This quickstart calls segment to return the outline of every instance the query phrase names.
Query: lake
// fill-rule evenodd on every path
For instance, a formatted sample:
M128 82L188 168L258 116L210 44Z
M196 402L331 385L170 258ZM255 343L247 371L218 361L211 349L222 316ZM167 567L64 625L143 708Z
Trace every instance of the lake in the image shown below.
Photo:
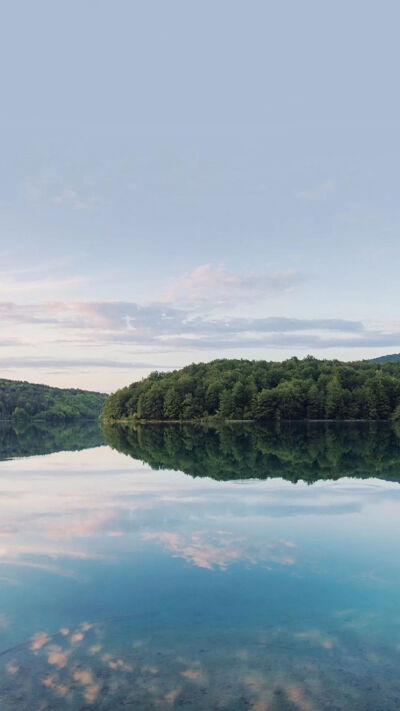
M214 427L193 426L98 426L96 422L53 428L46 425L13 427L4 423L0 430L0 708L7 710L160 709L286 711L397 711L400 707L400 432L388 424L301 424L267 428L249 424Z

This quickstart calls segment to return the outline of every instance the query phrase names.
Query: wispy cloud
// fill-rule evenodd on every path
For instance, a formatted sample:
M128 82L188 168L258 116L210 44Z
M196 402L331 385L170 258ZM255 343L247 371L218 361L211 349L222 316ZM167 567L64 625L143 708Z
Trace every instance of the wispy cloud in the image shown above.
M383 346L398 347L400 343L400 332L367 328L362 322L342 319L300 319L284 317L247 318L243 317L212 317L198 314L195 308L174 306L164 303L138 304L134 302L52 302L23 305L3 301L0 305L0 322L12 324L46 324L62 331L66 342L78 342L85 333L86 343L132 345L198 349L260 348L268 346L275 347L299 347L307 349L339 347L378 347ZM57 362L51 364L57 367Z
M16 338L0 338L0 348L3 347L12 347L26 345L20 340Z
M70 268L73 262L73 258L63 260L51 261L44 263L34 264L27 267L20 267L4 268L0 269L0 299L22 296L32 294L36 298L47 298L51 295L65 298L66 292L75 291L86 283L87 278L83 276L74 274L73 276L65 275L66 268Z
M85 283L85 278L77 276L72 278L54 279L49 278L29 280L19 280L5 277L0 282L0 296L6 297L30 294L35 294L41 296L63 292L75 290L80 287Z
M74 210L86 210L95 207L98 201L95 197L86 195L73 187L68 187L53 196L52 200L53 204L61 206L69 207Z
M57 368L65 369L74 368L109 368L132 369L168 369L168 366L146 362L138 362L100 359L46 359L26 357L13 358L0 358L0 369L29 368L36 368L42 369Z
M156 541L160 543L175 557L181 557L185 560L201 568L226 570L231 565L240 561L245 561L254 564L261 560L277 563L283 565L294 565L295 561L293 554L294 545L290 542L283 541L275 542L263 542L262 546L251 545L243 538L226 531L209 531L199 530L184 536L173 531L147 531L142 534L143 539L149 541Z
M215 306L229 304L238 300L251 300L269 293L282 293L290 291L295 285L304 280L304 276L292 269L288 269L268 274L251 273L247 274L240 274L234 273L221 266L215 267L209 264L205 264L197 267L173 283L164 293L160 300L166 303L184 303L199 304L210 303Z
M45 203L67 208L74 210L83 210L95 207L98 203L98 198L94 195L92 182L87 180L66 182L65 176L59 175L54 171L44 171L25 180L22 184L22 194L26 202L32 205L40 203Z
M335 190L335 185L333 181L327 180L318 185L307 189L303 189L296 192L296 197L307 200L313 201L317 201L322 199L330 195Z
M235 306L257 301L259 312L262 304L265 312L270 308L266 296L283 294L292 288L305 277L289 269L271 274L236 274L222 267L204 265L196 268L170 286L159 298L147 303L138 303L134 301L39 300L33 299L24 304L9 299L0 301L0 323L3 327L4 345L18 345L19 327L27 325L41 334L34 347L46 342L72 349L70 360L56 352L52 360L47 351L44 358L38 356L44 352L27 353L27 357L3 362L3 367L72 368L77 367L138 368L163 367L146 363L133 363L120 353L115 359L113 352L103 350L103 359L85 359L73 351L74 347L124 348L143 346L161 352L176 350L186 351L263 349L268 348L301 349L310 352L320 349L341 348L376 348L381 347L400 348L400 333L397 327L369 327L361 321L336 318L297 318L266 316L262 317L227 315ZM37 268L31 273L2 274L21 297L31 289L34 297L36 284L40 296L62 287L80 282L80 278L69 280L52 281L41 278L44 270Z
M22 192L25 199L28 203L36 203L40 201L43 196L43 186L42 181L28 179L23 182L22 187Z

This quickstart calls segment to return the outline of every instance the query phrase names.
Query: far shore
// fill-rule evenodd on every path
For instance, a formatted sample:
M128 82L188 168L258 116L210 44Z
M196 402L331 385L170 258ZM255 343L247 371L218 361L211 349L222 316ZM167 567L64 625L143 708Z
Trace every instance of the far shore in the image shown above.
M210 418L196 419L156 420L151 419L138 419L130 417L130 418L113 419L109 418L100 418L101 422L111 424L151 425L170 424L198 424L206 425L251 423L266 424L276 424L280 422L288 422L293 423L297 422L310 423L330 423L334 422L339 423L384 423L394 422L394 420L388 419L341 419L293 419L267 420L243 419L214 419Z

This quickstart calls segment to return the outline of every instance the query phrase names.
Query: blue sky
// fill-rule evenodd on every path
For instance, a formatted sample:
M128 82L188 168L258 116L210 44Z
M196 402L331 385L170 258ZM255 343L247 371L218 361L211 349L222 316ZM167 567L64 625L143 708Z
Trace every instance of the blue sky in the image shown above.
M398 45L399 7L396 2L224 2L92 0L63 2L16 0L3 8L1 25L0 300L0 371L2 376L66 386L90 387L109 391L158 369L220 357L283 358L311 353L319 357L364 358L400 350L399 287L398 268L400 254Z

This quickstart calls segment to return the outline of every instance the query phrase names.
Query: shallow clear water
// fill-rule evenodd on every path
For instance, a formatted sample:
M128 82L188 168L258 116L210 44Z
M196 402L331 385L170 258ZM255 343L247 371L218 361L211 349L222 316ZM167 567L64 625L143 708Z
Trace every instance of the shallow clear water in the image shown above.
M298 428L271 432L238 427L218 431L180 428L105 431L106 439L121 452L102 443L102 434L87 426L88 449L84 449L84 426L76 429L77 451L56 451L42 456L37 452L73 446L73 432L49 432L45 443L36 432L8 432L1 438L5 460L0 462L0 709L12 709L252 709L256 711L302 710L393 711L400 708L399 662L400 658L400 460L397 434L391 428L345 427Z

